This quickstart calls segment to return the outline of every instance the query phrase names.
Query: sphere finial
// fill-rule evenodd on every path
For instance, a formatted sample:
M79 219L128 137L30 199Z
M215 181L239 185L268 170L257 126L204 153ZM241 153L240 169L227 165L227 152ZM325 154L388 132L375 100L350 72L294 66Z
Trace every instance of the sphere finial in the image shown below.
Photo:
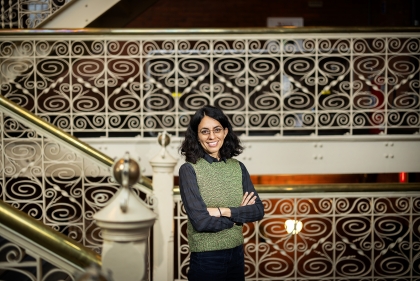
M161 132L163 133L159 133L158 138L158 143L163 147L164 147L168 146L170 142L170 138L169 134L165 131Z
M113 175L115 179L118 183L124 187L129 187L137 183L140 177L140 167L138 163L134 160L129 157L129 153L127 152L126 151L125 157L118 160L114 162L114 164L112 168Z

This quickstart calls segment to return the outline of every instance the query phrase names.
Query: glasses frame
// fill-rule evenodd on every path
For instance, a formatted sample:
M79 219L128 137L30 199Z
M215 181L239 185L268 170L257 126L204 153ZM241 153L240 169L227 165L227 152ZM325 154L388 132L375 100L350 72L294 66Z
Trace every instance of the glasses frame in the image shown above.
M224 128L218 126L211 130L212 129L203 129L199 131L199 133L205 136L209 136L211 133L212 132L214 133L212 134L218 135L216 134L221 134L224 130ZM203 133L203 131L208 131L208 133ZM215 130L220 130L219 132L215 132Z

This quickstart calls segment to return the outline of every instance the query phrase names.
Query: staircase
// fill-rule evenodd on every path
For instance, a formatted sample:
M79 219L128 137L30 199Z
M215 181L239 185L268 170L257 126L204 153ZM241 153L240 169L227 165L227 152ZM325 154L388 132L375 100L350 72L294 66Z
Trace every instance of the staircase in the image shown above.
M3 29L12 29L41 28L45 29L56 28L118 28L125 27L129 22L156 2L158 0L146 0L142 1L128 0L68 0L60 1L44 0L30 1L17 0L13 1L0 1L0 27Z
M75 280L74 277L85 273L85 269L92 264L99 268L101 264L101 257L97 254L101 251L102 237L100 231L92 216L103 207L119 188L111 177L108 169L113 163L112 159L58 129L0 96L0 132L1 170L0 183L0 281L49 280ZM13 129L8 126L12 123L18 125ZM41 137L42 133L50 138ZM27 132L23 134L20 128ZM86 162L89 157L92 161Z

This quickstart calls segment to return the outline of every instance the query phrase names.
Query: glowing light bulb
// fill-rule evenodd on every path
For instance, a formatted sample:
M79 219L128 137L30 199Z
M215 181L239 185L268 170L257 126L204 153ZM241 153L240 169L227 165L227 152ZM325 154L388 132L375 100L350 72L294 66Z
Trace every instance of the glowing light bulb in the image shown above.
M287 233L297 234L298 233L302 230L303 226L303 223L301 221L297 220L286 220L285 225L285 226Z

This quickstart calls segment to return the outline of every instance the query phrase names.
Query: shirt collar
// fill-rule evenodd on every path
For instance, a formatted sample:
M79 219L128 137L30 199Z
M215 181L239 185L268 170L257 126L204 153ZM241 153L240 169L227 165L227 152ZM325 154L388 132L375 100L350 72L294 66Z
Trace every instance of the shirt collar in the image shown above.
M225 158L221 158L220 161L206 153L204 153L204 157L203 157L208 163L212 164L214 162L219 162L223 161L226 162L226 159Z

